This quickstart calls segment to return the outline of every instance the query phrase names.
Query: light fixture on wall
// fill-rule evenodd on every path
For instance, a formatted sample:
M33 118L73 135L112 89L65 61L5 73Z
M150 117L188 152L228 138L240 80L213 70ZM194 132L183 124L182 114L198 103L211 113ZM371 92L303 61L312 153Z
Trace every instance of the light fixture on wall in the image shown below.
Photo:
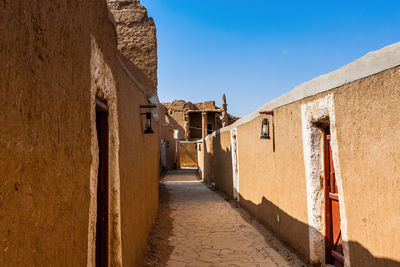
M261 132L261 134L260 138L263 139L270 139L270 129L269 120L266 118L265 117L262 121Z
M262 121L261 130L261 134L260 138L263 139L270 139L270 124L268 118L264 118ZM260 114L268 115L272 115L273 117L273 111L261 111Z
M154 133L153 129L152 128L152 113L150 112L143 112L145 113L141 113L141 115L145 115L145 119L146 119L145 123L145 127L144 134L150 134ZM156 108L156 105L152 105L154 104L150 105L140 105L140 108L143 109Z
M149 134L154 133L153 129L152 128L151 113L152 112L147 112L145 113L146 117L146 129L144 131L145 134Z

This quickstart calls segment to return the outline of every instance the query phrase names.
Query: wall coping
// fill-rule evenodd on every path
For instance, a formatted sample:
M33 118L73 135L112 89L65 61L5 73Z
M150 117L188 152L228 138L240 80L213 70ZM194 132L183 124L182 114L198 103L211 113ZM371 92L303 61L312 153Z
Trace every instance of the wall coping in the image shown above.
M254 112L247 115L238 120L234 123L226 127L217 130L205 137L206 140L219 134L233 129L239 126L247 123L255 119L260 116L259 111L272 110L277 108L318 94L367 77L400 65L400 42L399 42L375 51L370 52L358 59L334 71L317 77L296 87L289 92L273 100L268 102Z

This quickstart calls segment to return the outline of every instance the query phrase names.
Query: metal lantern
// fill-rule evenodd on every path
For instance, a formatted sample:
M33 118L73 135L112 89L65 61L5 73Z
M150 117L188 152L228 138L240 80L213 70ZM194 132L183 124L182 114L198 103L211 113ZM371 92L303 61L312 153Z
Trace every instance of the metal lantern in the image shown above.
M152 116L152 112L143 112L145 113L141 113L141 115L145 115L146 121L145 120L145 125L146 129L144 130L144 134L150 134L154 133L153 129L152 128L152 122L151 120ZM157 107L155 104L150 104L146 105L140 105L140 109L153 109Z
M146 129L144 131L145 134L149 134L154 133L153 129L152 128L151 113L152 112L147 112L145 113L146 117Z
M260 138L263 139L270 139L270 129L269 120L266 118L265 117L262 121L261 132L261 134Z

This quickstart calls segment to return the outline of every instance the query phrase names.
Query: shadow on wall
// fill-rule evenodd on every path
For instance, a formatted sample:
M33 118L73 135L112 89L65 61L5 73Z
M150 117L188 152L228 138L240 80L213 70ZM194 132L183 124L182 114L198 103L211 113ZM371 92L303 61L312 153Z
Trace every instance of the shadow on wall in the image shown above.
M223 148L221 134L219 134L213 138L213 145L214 157L215 161L214 164L219 167L212 169L216 172L214 173L213 177L233 177L232 162L230 135L228 137L229 139L227 140L229 145L228 147ZM223 192L232 199L233 197L233 179L215 179L215 187ZM209 155L206 156L209 157Z
M255 204L251 201L244 199L242 195L240 195L240 205L248 211L253 216L260 219L258 220L275 234L279 240L281 240L295 250L295 251L303 260L307 261L306 258L309 258L309 235L308 237L309 229L309 225L297 220L263 197L261 204ZM359 243L355 241L349 241L350 257L351 266L376 267L400 267L400 262L390 259L376 257L369 252L369 250L364 247ZM289 243L288 240L283 240L281 233L285 231L291 231L293 236L298 236L294 239L301 240L298 244ZM238 211L239 213L245 220L249 222L249 217L244 216ZM319 263L314 263L314 266L319 266ZM266 243L270 241L266 239Z
M168 120L170 125L175 129L179 131L179 139L184 139L185 137L185 131L183 127L171 116L168 113Z
M165 137L167 138L166 156L167 166L171 169L176 169L178 163L176 162L177 158L176 149L176 141L174 138L173 130L178 130L179 132L179 136L181 136L184 131L184 130L173 117L168 115L169 126L160 126L162 127L166 127L168 132ZM170 127L172 128L167 128Z

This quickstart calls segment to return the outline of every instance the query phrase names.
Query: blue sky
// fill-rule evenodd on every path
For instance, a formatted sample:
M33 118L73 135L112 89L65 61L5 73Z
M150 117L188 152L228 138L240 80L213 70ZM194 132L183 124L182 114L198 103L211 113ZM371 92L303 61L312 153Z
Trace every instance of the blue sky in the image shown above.
M400 0L365 1L324 1L300 0L293 1L245 0L140 0L147 7L149 15L153 17L157 26L159 71L159 99L164 102L180 99L195 102L214 100L220 105L222 93L227 94L228 110L232 115L243 116L252 112L267 102L291 90L296 86L317 76L334 70L359 58L369 52L400 41Z

